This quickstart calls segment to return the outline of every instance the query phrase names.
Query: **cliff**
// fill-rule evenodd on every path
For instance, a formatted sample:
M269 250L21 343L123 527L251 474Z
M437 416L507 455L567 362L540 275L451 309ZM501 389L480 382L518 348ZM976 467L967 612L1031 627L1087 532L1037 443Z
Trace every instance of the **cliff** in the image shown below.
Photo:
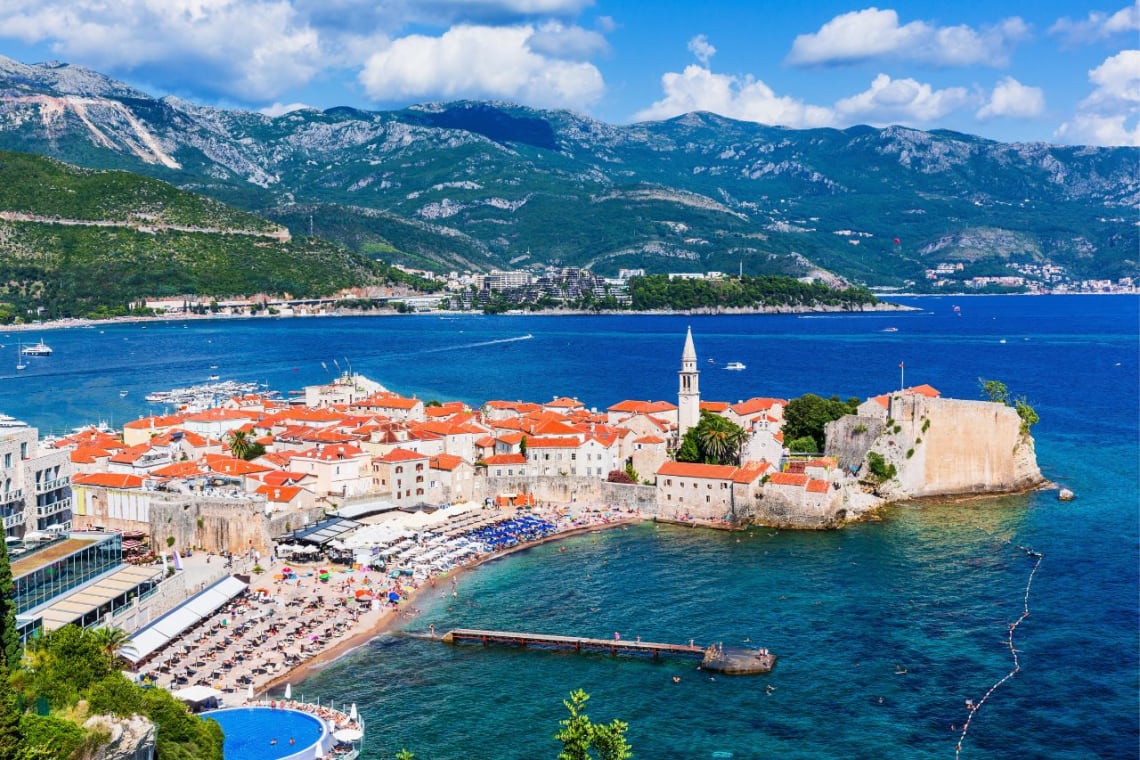
M88 730L96 730L109 736L108 743L95 751L92 756L93 760L152 760L155 756L155 725L149 719L136 715L125 719L107 715L92 716L85 722L84 728Z
M1035 487L1045 482L1037 465L1033 438L1021 430L1021 420L1015 409L998 403L931 397L914 394L894 394L880 415L849 416L829 424L826 429L828 454L839 458L841 467L849 472L857 466L864 481L868 479L867 454L874 452L881 455L887 468L893 466L897 474L878 485L877 495L887 500L899 500L935 496L1017 492Z

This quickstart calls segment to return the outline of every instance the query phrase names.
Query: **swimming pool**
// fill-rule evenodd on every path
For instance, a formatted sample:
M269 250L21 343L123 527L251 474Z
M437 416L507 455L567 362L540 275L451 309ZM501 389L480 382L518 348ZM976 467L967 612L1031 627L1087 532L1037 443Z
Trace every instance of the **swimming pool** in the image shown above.
M297 710L262 707L242 707L203 712L202 717L216 720L221 726L225 735L223 755L226 760L281 760L286 757L304 760L314 757L316 747L327 732L321 720Z

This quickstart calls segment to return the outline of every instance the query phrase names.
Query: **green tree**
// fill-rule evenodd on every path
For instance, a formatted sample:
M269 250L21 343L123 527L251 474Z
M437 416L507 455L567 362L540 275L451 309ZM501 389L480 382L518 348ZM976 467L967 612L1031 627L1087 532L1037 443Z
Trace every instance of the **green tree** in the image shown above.
M858 399L852 398L845 403L835 396L826 399L818 395L809 393L795 399L790 400L784 412L783 432L787 441L793 441L810 436L815 443L813 451L820 451L826 442L824 428L827 423L849 414L854 413L858 405Z
M568 717L558 722L562 729L553 737L562 743L562 750L558 756L558 760L589 760L594 757L591 753L591 749L597 749L599 760L626 760L632 756L632 749L625 737L629 725L616 719L607 724L594 724L584 711L590 695L580 689L571 692L569 699L562 701L569 713Z
M749 435L745 430L724 417L702 410L698 424L687 431L676 454L677 461L713 464L739 464L740 452Z
M113 661L117 661L124 651L130 651L132 647L131 635L123 629L115 627L100 627L93 629L92 634L105 655Z
M1010 393L1005 383L997 380L987 380L983 378L979 378L979 383L983 395L988 401L1005 405L1008 405L1010 401Z
M527 453L527 438L525 435L521 437L519 444L519 453L525 457Z
M817 442L812 436L804 436L790 441L787 446L788 450L792 453L818 453L819 449Z
M248 432L243 430L234 430L229 433L229 449L232 455L236 458L246 460L250 458L250 451L255 442L250 436Z
M21 718L17 706L16 695L12 688L11 674L20 665L20 648L15 616L16 606L14 595L14 585L6 543L0 550L0 760L16 760L22 733Z

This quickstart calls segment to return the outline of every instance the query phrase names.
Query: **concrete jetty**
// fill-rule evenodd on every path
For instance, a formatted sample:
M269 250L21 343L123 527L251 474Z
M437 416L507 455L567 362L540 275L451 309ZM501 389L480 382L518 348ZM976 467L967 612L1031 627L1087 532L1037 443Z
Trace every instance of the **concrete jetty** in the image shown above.
M694 643L679 644L620 639L605 639L519 632L473 629L452 629L437 639L447 644L476 644L565 651L607 653L613 656L621 655L646 656L656 659L666 656L701 658L701 668L729 674L768 673L774 665L777 657L763 649L724 649L721 645L701 646Z

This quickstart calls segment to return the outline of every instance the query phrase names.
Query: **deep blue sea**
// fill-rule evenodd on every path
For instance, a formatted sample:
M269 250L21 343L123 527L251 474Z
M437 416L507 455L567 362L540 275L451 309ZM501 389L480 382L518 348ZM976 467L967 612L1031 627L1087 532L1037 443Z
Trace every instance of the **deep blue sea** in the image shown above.
M479 403L492 398L538 400L568 394L599 410L625 398L674 400L685 328L691 325L700 361L702 398L716 400L817 393L865 397L895 388L904 362L906 385L930 383L949 396L978 398L978 378L999 379L1034 405L1042 418L1034 431L1042 472L1078 493L1075 502L1059 503L1053 491L1008 498L892 507L877 520L822 534L758 529L731 534L646 525L588 535L498 560L460 578L457 596L424 597L407 629L481 627L583 635L766 646L781 658L770 676L711 679L692 663L451 647L395 634L382 636L293 688L307 695L357 703L369 725L368 758L388 758L404 746L423 759L554 758L561 700L576 687L589 691L591 718L627 720L637 758L953 758L969 699L977 700L1012 668L1007 628L1021 614L1032 561L1017 545L1045 553L1029 596L1030 615L1015 632L1022 671L994 693L974 718L960 755L969 758L1124 758L1140 756L1140 611L1139 298L1126 296L897 298L922 309L908 314L837 316L441 316L169 322L7 334L0 354L0 409L53 433L101 419L117 425L150 411L145 393L203 381L211 372L288 391L350 367L406 394ZM17 375L14 343L42 338L56 351ZM728 361L744 362L744 372L722 370Z

